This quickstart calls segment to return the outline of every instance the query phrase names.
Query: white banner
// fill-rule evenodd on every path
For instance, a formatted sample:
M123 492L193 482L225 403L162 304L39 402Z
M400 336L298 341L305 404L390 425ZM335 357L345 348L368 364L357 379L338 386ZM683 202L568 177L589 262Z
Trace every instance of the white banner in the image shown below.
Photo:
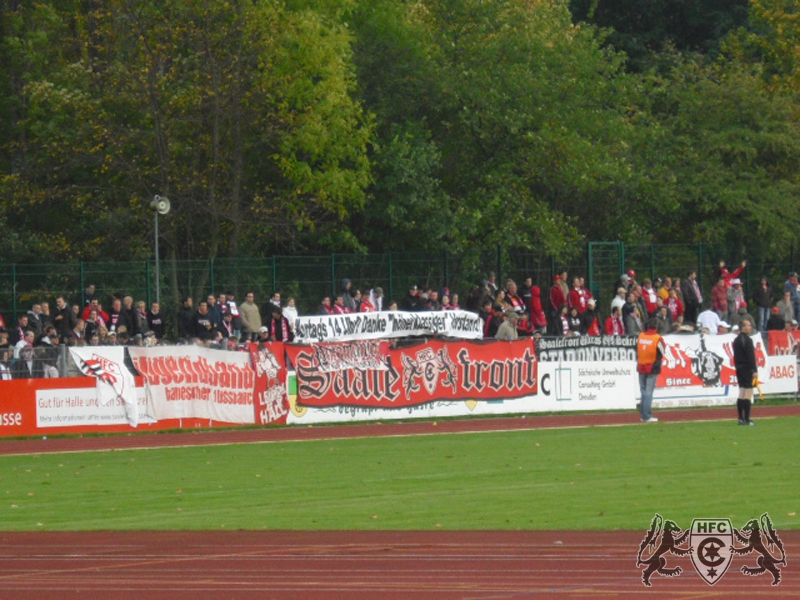
M388 311L337 315L303 316L297 318L295 326L295 341L301 343L330 342L357 340L392 338L419 335L439 335L469 339L483 339L483 322L478 315L471 312L458 310L420 312Z
M97 399L101 406L107 406L119 401L124 404L128 423L133 427L138 427L139 413L136 395L134 376L124 364L124 357L125 347L119 346L103 346L101 347L74 347L70 348L71 355L75 363L84 375L95 377L97 381Z
M143 348L129 348L134 366L150 386L155 414L158 419L199 418L228 423L245 424L255 424L254 399L255 372L252 367L249 353L215 350L188 345L182 346Z
M77 389L44 389L36 391L36 425L40 428L117 425L129 424L127 406L123 400L116 399L105 405L99 401L97 390L89 388ZM147 398L144 388L138 388L136 392L139 418L139 424L149 424L156 421L147 415Z
M539 375L539 391L536 404L536 411L554 411L628 409L635 408L636 398L639 394L636 361L619 361L615 362L575 360L559 362L542 362L538 363Z

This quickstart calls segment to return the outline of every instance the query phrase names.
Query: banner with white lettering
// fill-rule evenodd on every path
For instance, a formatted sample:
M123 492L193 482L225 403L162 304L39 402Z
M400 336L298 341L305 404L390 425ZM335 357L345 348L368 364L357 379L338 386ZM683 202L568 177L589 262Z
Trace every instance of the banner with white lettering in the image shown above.
M95 378L97 382L97 396L100 406L107 406L118 401L123 401L128 424L132 427L137 427L139 422L139 415L134 376L124 364L125 346L102 346L100 347L71 347L70 351L73 360L83 374Z
M320 363L320 354L314 346L287 345L286 350L295 366L297 377L297 404L308 406L333 406L340 405L401 408L444 399L463 399L486 400L521 397L537 393L537 364L531 337L511 342L503 341L489 341L481 342L433 340L402 348L379 348L372 358L380 358L384 365L374 369L368 360L362 368L350 367L339 370L330 368L329 350L323 355L328 364ZM359 354L343 348L334 354L345 356Z
M211 349L188 345L180 346L129 349L135 367L150 386L156 418L164 419L200 418L229 423L250 424L255 423L254 400L255 370L251 366L250 352L235 352Z
M540 362L558 361L603 361L614 362L631 360L636 361L637 357L637 336L606 335L600 336L588 336L582 335L573 337L542 337L537 346L537 355Z
M483 335L482 327L483 323L479 316L471 312L458 310L420 312L388 311L334 315L300 316L295 323L295 343L334 342L356 340L393 338L420 335L438 335L468 339L481 339Z
M284 344L280 342L268 342L264 343L250 343L249 348L252 363L256 371L254 397L255 422L262 425L273 424L285 424L290 409L288 397Z

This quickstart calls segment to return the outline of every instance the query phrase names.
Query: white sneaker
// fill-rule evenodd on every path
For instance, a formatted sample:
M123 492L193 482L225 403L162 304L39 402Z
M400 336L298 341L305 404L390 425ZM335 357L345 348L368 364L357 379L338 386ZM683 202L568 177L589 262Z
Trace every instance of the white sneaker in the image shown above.
M659 421L658 418L654 417L650 417L652 418L646 420L642 420L643 423L655 423Z

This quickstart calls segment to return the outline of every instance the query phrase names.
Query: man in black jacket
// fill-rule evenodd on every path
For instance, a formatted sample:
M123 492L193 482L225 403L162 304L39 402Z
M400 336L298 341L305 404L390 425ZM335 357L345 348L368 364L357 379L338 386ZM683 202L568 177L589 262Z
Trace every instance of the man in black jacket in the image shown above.
M193 298L188 296L183 299L183 306L179 311L177 317L178 334L179 338L189 338L195 336L193 318L194 320Z
M737 409L739 420L739 425L755 425L750 418L751 405L753 393L754 381L757 377L757 368L754 345L751 337L752 325L749 320L742 320L740 324L740 332L733 342L732 346L734 363L736 371L739 390L739 394L737 402Z
M77 322L77 318L71 307L67 303L63 295L56 297L56 310L53 322L62 341L66 339L71 333Z
M689 272L686 280L681 288L683 294L684 312L684 322L694 325L697 320L703 300L702 294L697 281L697 273L694 271Z

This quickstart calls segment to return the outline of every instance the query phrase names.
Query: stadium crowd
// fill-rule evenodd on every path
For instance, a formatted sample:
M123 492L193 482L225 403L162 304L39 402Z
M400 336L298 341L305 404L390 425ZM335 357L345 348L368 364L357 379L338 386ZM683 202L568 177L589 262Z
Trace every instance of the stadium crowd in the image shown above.
M780 291L780 298L766 276L746 295L739 277L747 265L744 261L731 273L720 260L716 281L709 293L702 293L694 270L685 276L638 280L632 269L620 275L615 294L603 311L580 275L571 278L566 270L556 275L548 290L540 288L529 276L520 285L509 279L501 287L494 273L467 292L462 309L478 313L484 322L484 338L512 340L523 336L638 335L651 318L659 334L701 331L713 335L737 330L742 319L751 320L754 330L797 330L800 311L800 286L797 273L790 272ZM0 379L58 376L58 348L74 346L150 346L174 343L192 343L214 348L240 350L249 342L292 341L298 313L294 297L283 298L280 291L273 292L264 306L257 305L254 291L247 292L242 303L231 290L197 300L186 296L177 314L168 319L157 301L147 307L145 302L116 293L102 300L94 285L88 285L83 294L83 306L69 303L63 295L56 297L53 310L47 301L37 302L10 324L0 315ZM388 310L429 311L461 309L459 295L444 287L438 289L413 286L397 301L385 298L380 286L363 292L346 278L336 296L321 296L316 314L329 315ZM177 336L168 336L168 321L173 320Z

